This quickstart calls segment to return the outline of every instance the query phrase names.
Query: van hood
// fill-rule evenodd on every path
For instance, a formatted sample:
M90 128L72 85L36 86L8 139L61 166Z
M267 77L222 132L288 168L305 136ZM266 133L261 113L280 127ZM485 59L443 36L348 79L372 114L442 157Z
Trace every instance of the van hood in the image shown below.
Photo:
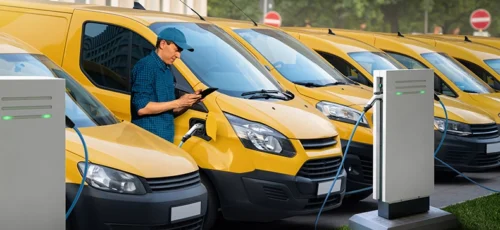
M288 101L278 100L253 100L231 97L220 93L216 100L221 110L244 119L260 123L268 126L276 130L290 139L307 139L331 137L339 134L328 118L313 106L304 101L297 96L292 100Z
M500 124L500 93L493 93L489 94L469 94L474 100L479 102L481 106L481 110L482 109L489 113L496 122L498 124Z
M83 136L88 149L89 162L100 165L116 169L146 178L169 177L189 173L198 170L198 166L192 157L188 153L169 142L131 123L125 121L118 124L103 126L81 128L79 129ZM74 130L68 128L66 131L66 150L82 157L82 161L85 159L84 150L79 137Z
M374 91L371 88L354 85L342 85L322 87L307 87L299 85L296 85L296 88L299 93L305 96L315 99L319 101L327 101L347 106L358 105L366 105L372 96Z
M464 103L457 99L445 96L440 96L440 100L442 101L445 106L448 115L448 119L468 124L488 124L495 123L489 114L481 109ZM444 110L439 102L434 102L434 112L435 116L441 118L445 118Z

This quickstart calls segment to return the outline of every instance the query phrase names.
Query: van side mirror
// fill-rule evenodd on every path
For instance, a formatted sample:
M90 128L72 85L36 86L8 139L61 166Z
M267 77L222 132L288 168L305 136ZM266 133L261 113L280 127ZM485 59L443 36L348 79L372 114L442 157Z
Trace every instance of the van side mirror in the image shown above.
M214 114L210 112L208 112L205 127L208 138L209 137L215 141L216 141L217 131L217 122Z

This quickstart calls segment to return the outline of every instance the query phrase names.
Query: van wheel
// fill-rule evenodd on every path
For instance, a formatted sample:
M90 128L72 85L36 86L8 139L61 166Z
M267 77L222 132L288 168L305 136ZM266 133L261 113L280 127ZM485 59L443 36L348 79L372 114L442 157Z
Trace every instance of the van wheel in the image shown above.
M213 228L219 218L219 209L220 205L219 204L219 200L216 191L213 186L212 184L207 177L207 176L202 173L200 173L201 180L202 184L206 187L208 195L207 210L204 220L203 226L203 230L209 230Z
M357 193L352 194L344 197L343 203L346 204L352 204L357 203L365 199L371 195L372 193L372 191L370 190L366 191L365 191Z

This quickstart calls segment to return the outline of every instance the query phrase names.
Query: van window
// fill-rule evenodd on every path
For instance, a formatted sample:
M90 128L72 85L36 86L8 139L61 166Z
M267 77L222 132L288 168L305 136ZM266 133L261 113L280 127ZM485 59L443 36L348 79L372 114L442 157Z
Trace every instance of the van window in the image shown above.
M405 55L400 54L387 51L385 51L385 52L409 69L428 69L424 64L417 60ZM434 75L434 89L437 93L452 97L457 97L457 95L435 72Z
M496 79L486 70L480 66L474 63L460 59L456 59L465 66L485 82L491 87L493 88L497 88L500 84L500 82ZM500 72L500 65L497 71Z
M268 29L235 29L234 31L238 34L250 44L272 64L274 68L284 76L288 80L296 84L315 86L322 86L340 84L346 84L351 83L338 70L333 67L319 55L291 36L281 31Z
M26 54L0 54L0 76L51 76L66 79L65 114L73 121L77 127L88 127L115 124L119 122L107 108L106 108L62 69L44 55Z
M158 34L163 30L170 27L178 29L185 35L187 42L194 48L194 52L182 52L181 59L199 80L208 86L218 88L218 92L235 97L244 97L242 94L255 91L267 90L278 91L276 96L282 98L287 99L281 92L283 91L279 84L267 70L240 44L228 34L216 26L211 24L198 23L172 23L161 22L150 25L151 30Z
M365 51L361 52L351 52L347 54L353 59L372 75L373 75L375 70L389 70L406 69L402 64L398 63L391 57L385 53L381 52L372 52Z
M335 55L328 53L319 51L315 51L317 52L345 76L352 80L368 86L373 88L373 83L367 78L357 69L349 63L343 59Z
M146 41L142 43L141 37L129 30L122 27L100 23L89 22L84 24L84 37L82 41L81 60L81 67L83 71L87 76L96 86L110 90L128 94L130 89L129 81L131 70L131 66L141 58L148 54L154 47Z
M431 53L425 53L420 55L431 63L435 67L441 72L459 88L463 91L467 93L478 93L476 94L492 93L495 91L476 76L471 72L470 72L457 61L445 53L439 53L433 52Z

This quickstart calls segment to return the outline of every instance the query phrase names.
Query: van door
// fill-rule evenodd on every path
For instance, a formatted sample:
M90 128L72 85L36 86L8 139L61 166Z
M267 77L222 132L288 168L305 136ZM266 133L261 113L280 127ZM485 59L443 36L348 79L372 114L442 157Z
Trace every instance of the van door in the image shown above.
M131 72L135 64L142 58L154 51L157 36L150 29L134 20L116 15L92 12L82 10L76 12L72 20L68 40L63 67L69 72L120 119L130 121L130 82ZM206 119L208 110L203 103L196 105L175 119L175 143L179 142L182 137L196 120L202 122ZM176 92L177 98L184 93L191 93L195 91L178 70L172 66L176 84Z

